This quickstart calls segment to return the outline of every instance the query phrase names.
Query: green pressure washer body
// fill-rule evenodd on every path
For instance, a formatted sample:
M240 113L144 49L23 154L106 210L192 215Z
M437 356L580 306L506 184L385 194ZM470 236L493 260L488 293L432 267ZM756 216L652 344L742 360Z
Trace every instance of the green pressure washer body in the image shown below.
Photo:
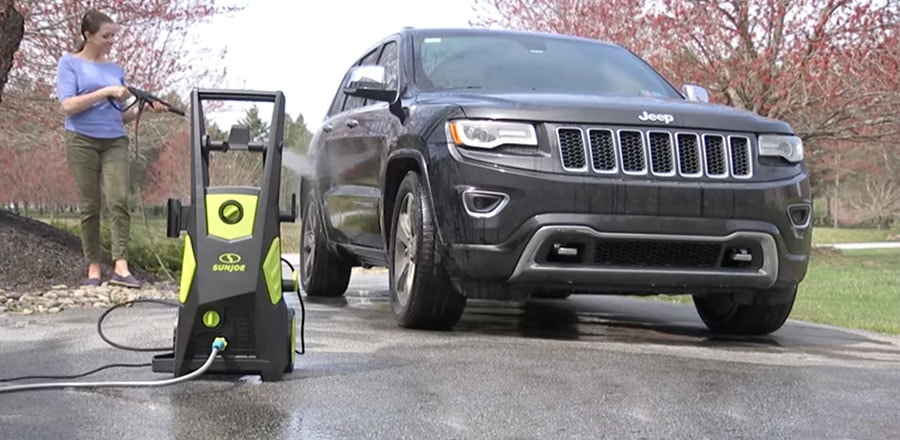
M152 370L181 376L199 368L206 362L212 342L219 337L225 338L227 347L208 369L206 373L243 374L259 374L264 381L277 381L294 368L296 322L294 310L285 303L283 292L298 290L296 270L289 279L283 279L280 228L281 222L294 222L297 216L296 194L292 194L290 212L281 211L279 202L285 113L285 99L282 92L208 89L194 89L191 94L191 202L184 207L178 199L168 200L168 237L179 237L184 230L184 250L179 293L180 306L174 337L174 352L153 357ZM268 139L264 142L251 142L248 127L234 125L227 140L213 140L206 134L203 101L236 101L269 102L274 104ZM226 154L232 150L258 152L263 155L262 179L259 187L245 186L210 186L209 168L211 152Z

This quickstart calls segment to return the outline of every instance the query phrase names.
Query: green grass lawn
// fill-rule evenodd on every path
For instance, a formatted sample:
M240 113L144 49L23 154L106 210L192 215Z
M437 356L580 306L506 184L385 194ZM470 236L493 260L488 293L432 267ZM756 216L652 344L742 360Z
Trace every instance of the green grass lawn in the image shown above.
M805 281L801 285L791 318L813 322L900 335L900 249L883 249L879 250L848 250L840 252L815 252L811 258L811 265Z
M900 335L900 249L845 250L844 251L816 250L811 259L811 265L805 281L801 285L791 318L806 321ZM814 243L834 243L883 241L900 233L900 229L884 230L815 228L814 233ZM148 218L149 230L139 216L135 216L132 227L137 241L145 243L151 238L181 248L180 240L165 238L165 218ZM298 253L300 221L282 225L282 247L284 253ZM690 304L690 296L660 296L651 298ZM77 225L77 218L58 219L69 225ZM174 252L174 258L180 258L180 252Z
M838 229L827 227L813 227L813 241L815 244L832 243L872 242L878 242L885 241L894 237L900 236L900 228L884 229L885 230L869 229L843 228Z

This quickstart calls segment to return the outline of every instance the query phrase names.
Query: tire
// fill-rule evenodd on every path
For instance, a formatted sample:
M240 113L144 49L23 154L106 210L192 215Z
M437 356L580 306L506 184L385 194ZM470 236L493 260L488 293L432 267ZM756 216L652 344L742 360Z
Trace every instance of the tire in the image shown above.
M347 291L352 270L352 266L339 256L334 254L327 246L327 240L322 227L317 204L311 194L305 208L305 214L302 219L300 238L300 256L299 260L301 285L308 296L317 297L340 297Z
M796 298L797 286L773 290L769 295L773 296L784 297L787 302L781 301L776 304L738 304L731 295L703 297L694 296L693 301L696 309L701 319L709 329L717 333L740 335L765 335L775 332L783 326L791 312Z
M406 174L399 187L393 208L389 246L389 279L392 308L399 326L412 329L449 330L458 322L465 308L466 298L454 289L443 266L436 262L436 228L429 198L417 172L411 171Z

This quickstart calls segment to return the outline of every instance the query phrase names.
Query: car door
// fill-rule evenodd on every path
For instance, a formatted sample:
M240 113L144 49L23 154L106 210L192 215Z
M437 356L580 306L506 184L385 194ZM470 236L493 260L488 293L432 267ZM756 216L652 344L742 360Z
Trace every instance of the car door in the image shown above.
M391 114L388 102L366 100L362 106L351 111L344 123L348 132L342 141L347 151L352 151L353 157L345 171L345 180L353 189L355 209L352 225L345 225L356 237L355 244L372 248L384 248L383 232L381 228L381 202L382 198L381 173L390 143L395 138L399 120ZM398 81L399 63L398 41L394 39L387 39L382 48L377 64L385 67L386 79L389 87L396 89Z
M368 123L367 106L372 105L362 98L345 95L342 111L325 121L324 130L330 130L330 135L323 152L327 159L327 170L323 170L329 177L329 186L324 194L326 219L335 233L337 241L354 245L370 247L380 242L377 221L373 230L371 223L371 213L377 206L372 206L373 200L377 201L377 197L373 197L372 192L377 184L366 177L370 173L377 175L377 157L373 157L371 147L367 139L372 125ZM366 54L355 66L376 64L381 51L379 46ZM369 170L375 166L374 172Z
M339 130L335 130L335 125L344 115L344 106L347 98L343 91L343 86L349 78L351 70L359 63L355 63L345 74L339 85L327 114L321 125L312 138L309 152L315 164L316 185L320 199L324 203L320 207L323 223L326 227L329 238L333 241L343 243L348 241L339 231L334 228L330 219L328 198L336 189L336 160L340 158L334 158L335 147L338 143L338 137L344 134Z

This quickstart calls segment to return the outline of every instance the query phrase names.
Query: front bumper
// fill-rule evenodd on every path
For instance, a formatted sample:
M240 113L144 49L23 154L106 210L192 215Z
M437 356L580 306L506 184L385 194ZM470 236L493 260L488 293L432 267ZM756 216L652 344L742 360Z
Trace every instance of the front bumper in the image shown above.
M492 284L531 290L568 290L589 293L693 293L759 291L798 284L806 275L811 236L811 199L806 174L774 182L679 182L563 175L506 169L451 160L434 163L430 173L435 212L441 238L441 253L451 277L461 284ZM806 207L806 217L791 219L788 207ZM471 195L486 194L480 207L490 212L479 212ZM487 293L474 296L499 296Z

